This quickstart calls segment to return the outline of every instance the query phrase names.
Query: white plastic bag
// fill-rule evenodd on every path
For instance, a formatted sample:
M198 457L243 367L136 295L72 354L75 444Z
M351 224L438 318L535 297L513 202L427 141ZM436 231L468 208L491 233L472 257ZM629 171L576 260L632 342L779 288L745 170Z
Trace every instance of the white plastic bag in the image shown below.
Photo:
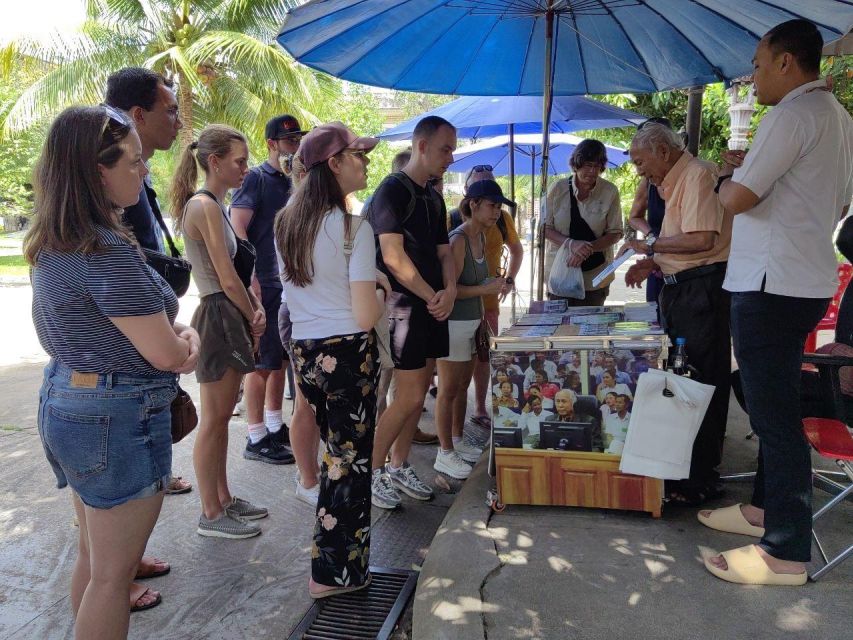
M578 267L572 267L566 266L571 254L570 246L573 240L566 240L557 251L548 277L548 291L553 295L565 298L581 299L585 298L585 290L582 270Z

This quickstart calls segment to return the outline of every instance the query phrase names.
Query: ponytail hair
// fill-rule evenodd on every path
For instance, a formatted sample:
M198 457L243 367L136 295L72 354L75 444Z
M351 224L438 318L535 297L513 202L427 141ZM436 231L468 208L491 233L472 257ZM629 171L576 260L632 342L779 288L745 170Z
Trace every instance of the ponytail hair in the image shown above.
M459 205L459 209L460 213L464 220L469 220L472 216L472 210L471 206L473 202L479 205L481 198L472 198L467 196L462 199Z
M206 177L210 171L209 160L211 154L223 159L231 150L232 141L247 143L245 136L230 126L218 124L212 124L207 126L201 131L197 140L185 147L181 154L178 166L173 177L170 194L170 205L176 233L181 234L184 211L187 203L195 193L199 177L199 165Z

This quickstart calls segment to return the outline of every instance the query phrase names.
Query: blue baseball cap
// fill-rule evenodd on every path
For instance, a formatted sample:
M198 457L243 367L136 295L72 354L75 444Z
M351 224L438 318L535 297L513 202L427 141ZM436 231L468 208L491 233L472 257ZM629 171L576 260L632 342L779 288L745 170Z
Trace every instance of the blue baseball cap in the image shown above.
M494 202L505 204L511 207L515 207L516 203L506 198L497 182L493 180L480 180L468 186L465 197L470 198L484 198Z

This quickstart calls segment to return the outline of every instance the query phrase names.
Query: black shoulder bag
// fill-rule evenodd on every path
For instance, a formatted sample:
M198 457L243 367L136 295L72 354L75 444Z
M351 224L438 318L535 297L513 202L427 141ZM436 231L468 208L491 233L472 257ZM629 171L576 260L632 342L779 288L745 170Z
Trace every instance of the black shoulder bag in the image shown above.
M156 194L153 189L144 183L144 190L155 218L163 232L171 254L170 256L160 252L144 248L142 250L147 263L169 284L178 298L182 297L187 292L190 283L191 265L188 261L182 258L163 219L156 200Z
M578 240L592 242L598 238L589 226L587 222L581 217L577 200L574 191L573 176L571 176L569 189L571 218L570 219L569 237L574 240ZM603 252L599 251L594 253L581 264L581 271L589 271L598 267L604 264L606 260Z
M206 195L215 201L219 206L223 216L228 225L234 233L237 246L237 250L233 259L233 263L238 276L244 286L248 289L251 285L251 281L256 259L256 251L253 245L249 241L244 239L237 235L229 218L223 206L213 194L207 190L202 189L195 192Z

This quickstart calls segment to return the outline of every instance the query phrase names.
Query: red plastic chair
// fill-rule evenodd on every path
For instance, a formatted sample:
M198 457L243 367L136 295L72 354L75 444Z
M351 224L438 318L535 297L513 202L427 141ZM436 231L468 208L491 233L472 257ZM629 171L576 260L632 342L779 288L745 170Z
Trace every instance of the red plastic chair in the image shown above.
M853 483L853 437L845 424L839 420L823 418L804 418L803 423L805 435L813 449L822 457L833 460ZM823 481L837 488L840 492L813 515L813 524L821 517L853 493L853 485L841 485L815 469L814 475L820 475ZM828 558L813 527L812 534L824 563L822 568L810 576L815 581L840 563L853 553L853 543L833 558Z
M818 332L824 330L834 330L836 326L840 302L845 291L853 275L853 266L849 263L843 263L838 265L837 272L839 283L838 289L832 299L824 318L820 320L813 332L809 334L806 341L804 351L806 353L814 353L816 350Z

